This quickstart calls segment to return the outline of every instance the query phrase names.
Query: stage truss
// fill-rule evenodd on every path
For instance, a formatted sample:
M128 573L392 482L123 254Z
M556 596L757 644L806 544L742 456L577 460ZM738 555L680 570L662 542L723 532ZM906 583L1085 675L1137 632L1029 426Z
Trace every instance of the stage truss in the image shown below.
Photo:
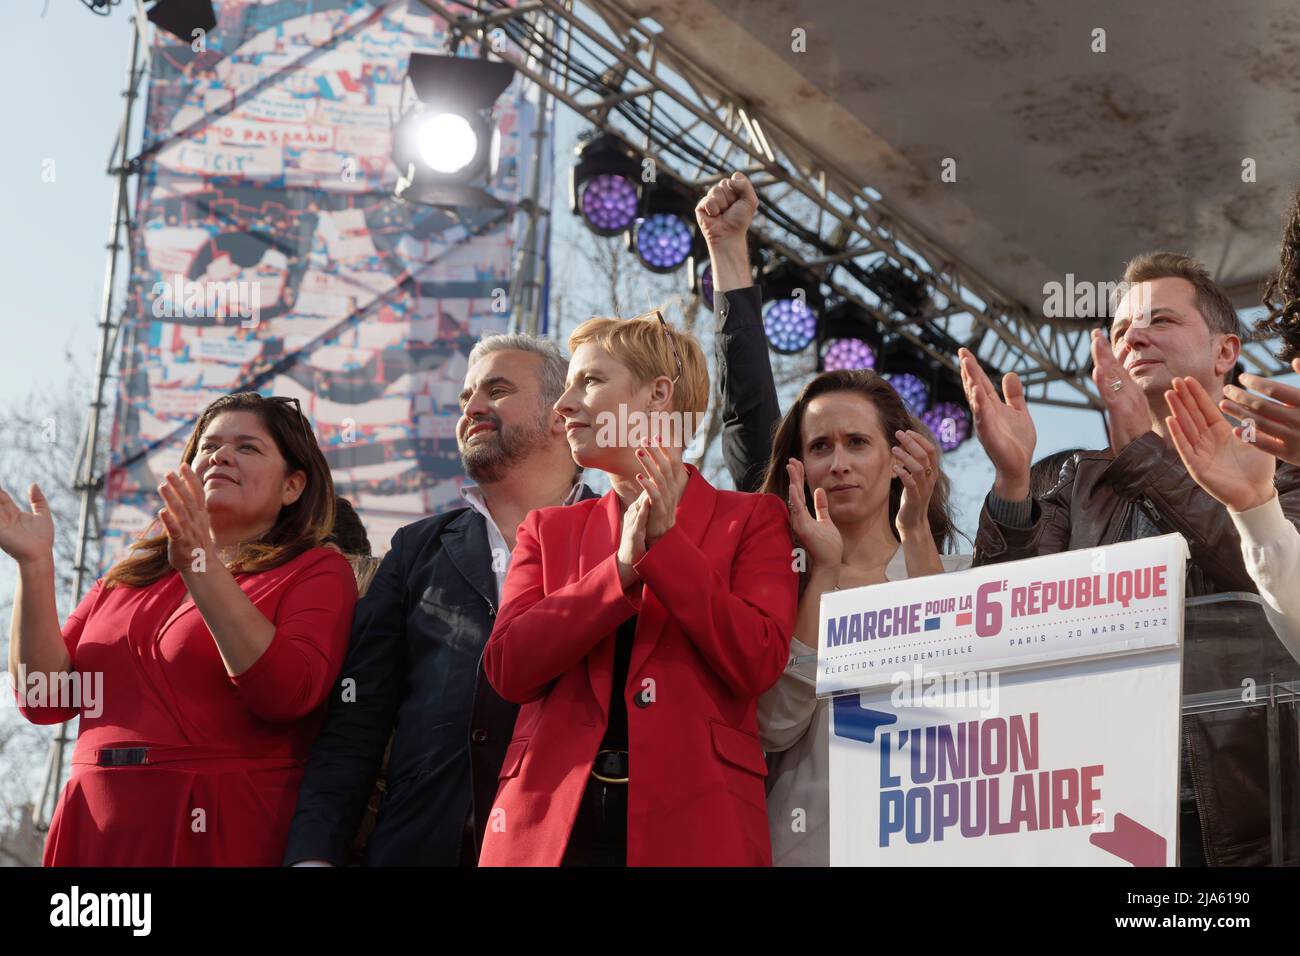
M732 94L716 67L705 67L679 52L652 21L639 20L610 0L528 0L511 9L491 0L477 5L418 0L515 67L595 127L617 136L664 171L701 190L739 169L752 179L760 196L760 208L754 229L762 243L817 273L832 292L865 308L881 324L956 374L956 349L969 347L991 373L1017 372L1030 402L1095 410L1104 408L1090 379L1089 336L1096 319L1049 319L1003 292L921 229L894 213L870 184L855 182L832 158ZM931 296L931 306L917 319L886 310L863 280L867 269L885 259L922 277ZM1286 371L1265 339L1245 342L1241 358L1248 370L1271 376Z

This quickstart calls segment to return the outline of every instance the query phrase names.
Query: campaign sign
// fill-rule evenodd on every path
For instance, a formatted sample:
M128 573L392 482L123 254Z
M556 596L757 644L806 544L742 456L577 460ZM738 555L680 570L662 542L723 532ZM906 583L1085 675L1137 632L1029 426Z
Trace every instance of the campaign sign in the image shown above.
M1174 865L1177 847L1182 608L1186 545L1180 535L1169 536L833 593L822 600L817 692L833 694L829 759L832 865Z
M1171 631L1181 619L1186 545L1179 534L1096 548L823 594L820 608L817 695L822 696L892 684L895 675L918 664L926 671L995 670L1150 650L1178 641Z

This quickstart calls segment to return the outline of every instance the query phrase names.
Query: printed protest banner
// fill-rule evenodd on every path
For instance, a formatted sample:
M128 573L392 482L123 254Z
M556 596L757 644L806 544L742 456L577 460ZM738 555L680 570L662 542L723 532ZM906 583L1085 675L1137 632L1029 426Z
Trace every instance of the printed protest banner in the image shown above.
M506 330L512 256L524 219L509 214L529 183L533 132L551 119L538 113L536 87L518 76L496 105L501 168L488 189L506 207L444 210L393 201L398 172L389 155L402 84L412 52L447 53L449 25L419 2L356 0L215 0L217 27L192 44L158 30L152 47L139 188L130 237L131 279L118 350L121 382L114 409L103 519L105 568L154 520L160 505L155 488L166 470L175 468L196 415L218 395L243 389L299 399L332 470L336 491L355 504L377 552L383 552L397 527L462 502L458 492L463 479L454 433L468 352L482 334ZM463 44L459 55L477 56L477 49Z
M820 626L818 694L833 694L830 752L831 856L832 865L1171 865L1176 861L1183 580L1187 547L1179 534L824 595Z

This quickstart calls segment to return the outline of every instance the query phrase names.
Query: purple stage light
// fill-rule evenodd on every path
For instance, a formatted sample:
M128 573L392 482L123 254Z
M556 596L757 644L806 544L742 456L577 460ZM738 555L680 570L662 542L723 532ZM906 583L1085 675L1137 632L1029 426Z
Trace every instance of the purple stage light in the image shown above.
M868 343L860 339L852 338L831 339L823 353L822 367L825 371L871 369L875 368L876 358L874 351Z
M625 177L614 174L602 174L591 179L583 187L580 206L583 217L593 231L601 235L612 236L626 231L635 219L638 199L636 187Z
M785 354L794 354L803 350L814 340L816 333L816 314L803 299L782 298L770 301L764 315L764 327L770 345L776 351Z
M911 373L899 373L885 376L913 415L920 417L928 407L930 400L929 389L923 380Z
M692 230L680 216L666 213L657 213L639 222L635 232L635 244L638 255L644 264L653 271L666 273L678 269L690 255L693 239Z
M946 452L956 448L970 436L971 423L968 412L960 406L951 402L940 402L920 415L922 421L931 431L939 442L942 450Z
M702 301L706 308L713 309L714 289L713 276L711 267L711 263L706 263L700 277L700 288Z

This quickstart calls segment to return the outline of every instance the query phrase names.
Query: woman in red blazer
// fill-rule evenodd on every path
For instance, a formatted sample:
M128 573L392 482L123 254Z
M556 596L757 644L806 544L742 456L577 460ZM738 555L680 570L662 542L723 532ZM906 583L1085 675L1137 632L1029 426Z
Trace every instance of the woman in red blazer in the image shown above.
M9 664L23 713L33 722L47 724L81 717L72 771L54 815L45 849L46 866L280 865L306 755L345 652L356 592L352 569L337 551L318 546L331 529L334 495L329 469L302 413L286 401L243 393L220 398L204 411L185 448L182 467L162 483L161 534L145 538L88 593L60 630L54 598L53 527L45 500L34 484L29 493L33 512L22 511L0 490L0 545L20 566ZM54 700L35 691L61 682L81 692Z
M557 403L577 463L608 472L614 489L601 499L531 512L520 526L497 622L483 656L487 679L504 698L522 704L481 853L480 865L771 865L764 792L765 760L756 734L756 698L776 682L785 666L798 600L787 511L775 496L718 491L680 457L708 403L707 367L698 343L654 315L627 320L592 319L573 332L567 389Z

